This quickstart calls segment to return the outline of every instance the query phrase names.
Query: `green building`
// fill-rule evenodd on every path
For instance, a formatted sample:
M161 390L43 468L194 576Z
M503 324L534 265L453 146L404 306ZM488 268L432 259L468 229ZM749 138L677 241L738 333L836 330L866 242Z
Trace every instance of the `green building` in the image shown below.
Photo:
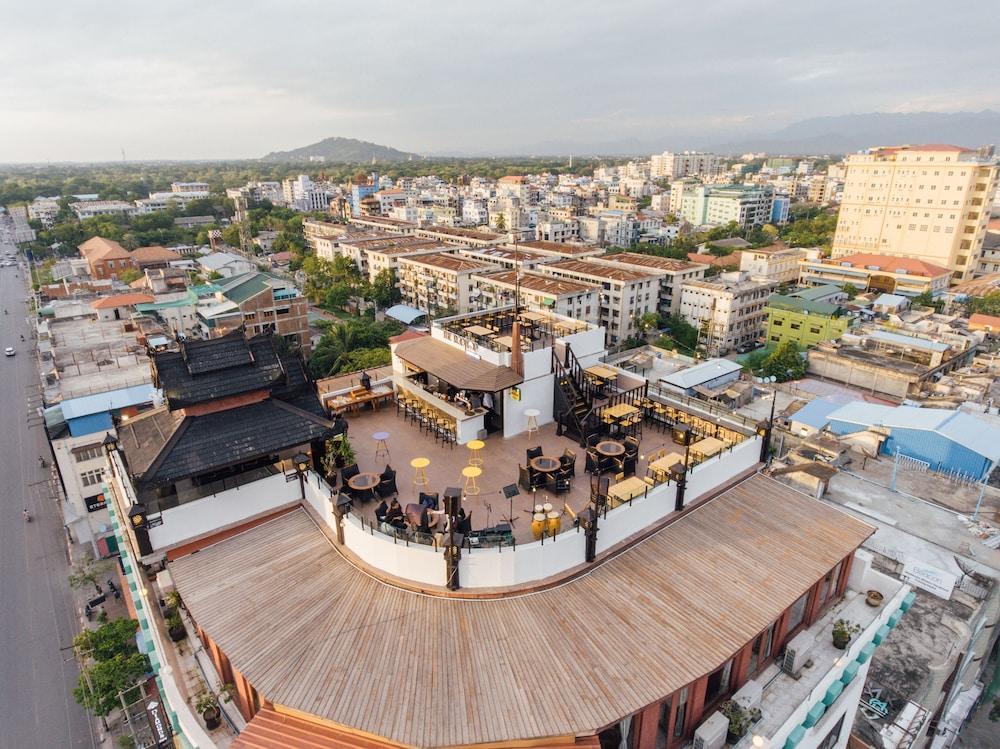
M845 309L836 304L816 301L795 296L775 294L769 298L766 309L768 313L767 336L768 344L779 344L785 341L792 341L805 348L826 340L836 340L853 324L854 319L848 315Z

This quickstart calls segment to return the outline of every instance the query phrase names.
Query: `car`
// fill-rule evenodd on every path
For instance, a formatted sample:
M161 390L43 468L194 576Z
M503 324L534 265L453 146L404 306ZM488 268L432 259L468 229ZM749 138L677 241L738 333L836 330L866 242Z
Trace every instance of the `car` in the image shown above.
M6 347L4 352L6 356L11 357L15 355L16 353L15 349L12 347Z

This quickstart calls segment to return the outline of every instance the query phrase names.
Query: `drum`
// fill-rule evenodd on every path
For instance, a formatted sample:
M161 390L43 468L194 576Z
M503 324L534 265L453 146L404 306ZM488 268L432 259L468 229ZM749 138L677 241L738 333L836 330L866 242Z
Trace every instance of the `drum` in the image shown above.
M543 505L537 503L534 507L534 513L541 513L545 512Z
M553 511L548 511L546 518L546 531L550 536L559 533L561 526L561 520L560 513Z
M546 526L546 518L543 512L538 512L534 514L531 526L533 537L537 539L541 538Z
M546 513L546 514L550 513L553 509L553 505L547 502L542 505L542 512Z

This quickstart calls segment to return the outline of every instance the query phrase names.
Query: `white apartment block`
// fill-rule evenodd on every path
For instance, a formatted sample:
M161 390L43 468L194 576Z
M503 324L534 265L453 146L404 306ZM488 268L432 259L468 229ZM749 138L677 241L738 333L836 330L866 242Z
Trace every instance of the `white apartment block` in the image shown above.
M493 264L458 255L440 252L430 254L399 258L397 272L398 284L404 303L421 310L428 310L433 317L443 314L463 314L478 308L472 293L476 286L475 275L498 268Z
M209 192L183 191L174 192L157 192L149 193L149 198L134 200L138 213L143 214L166 210L172 207L184 208L192 201L209 197Z
M664 178L673 179L692 176L715 177L721 169L720 159L716 154L687 151L683 152L666 151L661 154L651 156L651 179L658 179Z
M70 203L70 207L79 220L105 215L118 215L129 216L134 215L140 211L136 205L125 201L113 200L102 201L96 200Z
M42 223L43 227L50 227L54 224L60 209L59 203L57 198L49 198L39 197L27 206L28 216L31 220L36 220Z
M656 312L659 300L659 276L644 269L635 269L615 266L589 259L585 260L567 259L555 263L538 266L536 270L541 274L565 278L599 286L598 324L606 329L609 344L614 344L638 334L637 319L646 313Z
M538 222L535 228L535 240L544 241L557 242L561 243L566 242L573 242L578 240L580 235L579 221L574 218L568 221L560 220L545 220Z
M207 182L173 182L171 185L171 192L176 193L209 193L210 187Z
M765 332L767 317L766 306L768 298L777 286L777 282L766 280L751 280L748 273L739 271L721 274L712 280L698 280L685 283L682 287L680 313L689 323L701 330L701 340L706 346L708 356L721 356L741 345L751 343L759 339Z
M989 217L990 201L997 187L997 168L993 160L972 150L954 146L933 144L869 149L867 153L848 156L839 219L832 247L832 258L863 252L908 257L949 268L956 283L971 278L978 264Z
M600 286L546 275L536 272L521 272L516 280L514 270L505 270L493 273L475 275L477 287L473 292L474 299L478 302L478 309L485 310L514 304L517 293L521 304L532 309L552 312L593 324L597 324Z
M811 254L818 256L819 250L808 250L804 248L792 248L779 244L756 249L746 249L740 251L740 269L755 278L763 278L780 283L796 283L799 278L801 261Z
M678 215L696 226L721 226L734 221L740 226L746 228L764 225L770 221L774 195L773 188L743 185L696 185L686 182L679 197L680 209Z
M646 272L659 276L659 289L657 311L665 315L678 314L680 310L681 290L684 283L702 279L709 266L685 260L680 260L638 253L627 252L595 257L594 261L614 266Z

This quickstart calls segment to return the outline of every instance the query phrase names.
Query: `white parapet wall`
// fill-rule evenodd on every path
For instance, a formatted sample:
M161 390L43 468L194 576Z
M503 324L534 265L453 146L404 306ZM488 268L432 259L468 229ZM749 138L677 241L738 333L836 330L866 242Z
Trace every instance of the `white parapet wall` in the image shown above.
M149 538L154 551L168 549L214 532L237 526L249 520L295 504L302 499L298 480L289 481L281 473L165 510L161 514L162 524L149 530Z

